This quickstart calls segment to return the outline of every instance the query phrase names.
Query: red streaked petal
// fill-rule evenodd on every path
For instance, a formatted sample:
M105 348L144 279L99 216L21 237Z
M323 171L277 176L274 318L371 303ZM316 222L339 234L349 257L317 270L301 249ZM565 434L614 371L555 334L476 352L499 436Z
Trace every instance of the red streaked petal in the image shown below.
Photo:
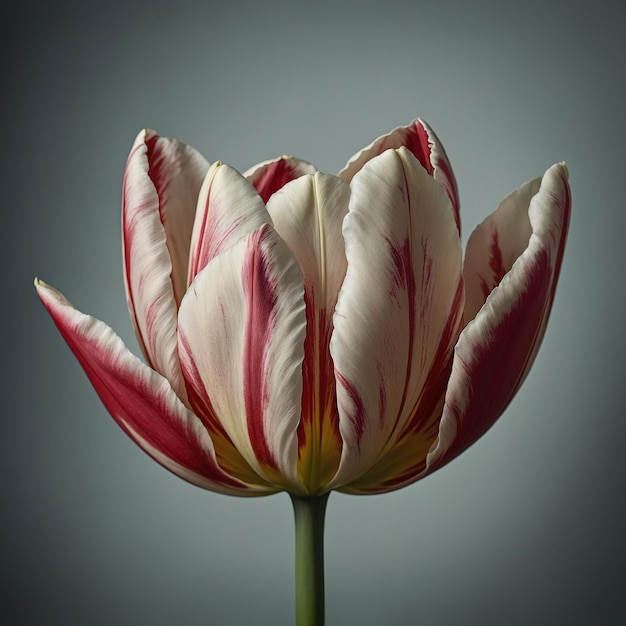
M200 189L210 165L203 156L194 149L178 140L160 137L150 132L146 137L146 145L148 149L149 175L159 196L159 212L166 234L166 242L172 261L172 281L177 305L181 301L187 286L186 282L192 231Z
M176 311L186 287L186 274L192 226L198 192L208 164L201 155L188 146L173 139L162 138L152 131L145 130L138 135L128 159L124 176L122 218L123 224L124 278L129 309L139 342L150 365L170 381L181 398L185 397L176 348Z
M378 138L371 144L351 158L346 166L338 175L349 183L356 173L371 159L389 149L396 149L404 146L415 156L426 170L444 189L448 195L452 204L457 225L460 231L460 205L457 186L451 165L442 144L433 130L422 120L418 118L407 126L396 128L389 133Z
M538 191L528 203L528 185L508 198L476 231L476 235L468 244L468 283L474 282L473 291L479 290L482 282L493 278L490 270L494 247L498 245L499 255L508 271L491 293L475 317L462 332L457 346L440 427L438 444L429 456L428 473L452 460L484 434L504 411L524 380L534 360L544 334L552 304L563 256L570 215L571 197L564 165L558 164L548 170L542 180ZM525 248L509 269L508 264L519 247L519 237L508 230L517 228L525 220L521 214L528 215L531 233ZM485 259L480 261L480 248Z
M464 320L465 326L474 318L488 297L528 246L532 230L528 210L531 200L538 193L541 183L540 177L526 183L502 200L495 211L484 220L473 232L468 240L464 263L464 278L466 286L466 299Z
M409 431L420 432L432 442L437 433L431 429L432 410L443 394L460 325L463 305L460 240L448 197L406 148L388 151L366 164L353 180L349 211L343 226L348 266L335 314L331 350L336 369L339 424L344 444L341 465L333 485L342 486L358 478L373 467Z
M245 484L226 474L217 464L210 436L198 418L183 405L166 379L145 365L126 348L120 338L104 323L78 311L57 291L37 280L37 292L61 333L83 368L108 411L127 434L145 451L167 469L191 483L210 490L231 495L258 495L276 490Z
M338 429L334 371L329 346L332 329L332 317L346 269L344 242L341 230L343 220L347 212L350 190L348 184L336 177L316 172L291 182L272 196L267 206L277 232L296 257L304 278L305 298L307 310L307 327L303 373L302 417L298 428L299 442L299 472L310 493L314 493L324 488L337 471L341 452L341 439Z
M297 426L300 418L303 348L306 326L302 276L293 255L271 227L266 224L213 258L195 278L181 304L179 315L179 343L183 370L188 381L212 408L227 435L251 467L268 483L295 493L304 493L297 474Z
M210 168L204 181L199 196L197 213L193 229L188 279L189 285L193 279L212 258L263 224L269 222L269 217L263 202L254 188L241 174L228 165L217 162Z
M255 188L266 204L272 194L282 188L285 184L306 174L312 174L316 172L316 168L311 163L289 156L284 156L273 160L264 162L252 167L243 174Z
M427 430L408 430L388 452L366 473L343 487L338 491L355 495L361 495L385 493L399 489L412 483L422 476L426 467L427 457L433 441L437 436L439 421L443 405L443 394L436 404L429 418L424 421L427 426Z

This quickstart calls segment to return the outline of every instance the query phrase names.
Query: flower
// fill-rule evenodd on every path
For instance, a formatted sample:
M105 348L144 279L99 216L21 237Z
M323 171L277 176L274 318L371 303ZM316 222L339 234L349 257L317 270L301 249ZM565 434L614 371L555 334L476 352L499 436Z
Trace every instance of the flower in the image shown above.
M362 151L336 176L324 174L300 159L284 157L261 164L242 175L221 161L210 166L198 152L183 143L146 131L139 133L128 159L123 186L123 263L128 306L146 363L133 355L106 324L75 309L56 289L36 280L38 294L113 418L140 447L173 473L198 486L233 495L262 495L284 490L296 496L319 495L335 489L358 494L385 492L410 484L450 461L483 435L503 412L529 372L544 334L563 256L571 204L565 164L558 164L510 194L472 234L462 260L458 194L453 172L443 147L430 127L419 119L380 138Z

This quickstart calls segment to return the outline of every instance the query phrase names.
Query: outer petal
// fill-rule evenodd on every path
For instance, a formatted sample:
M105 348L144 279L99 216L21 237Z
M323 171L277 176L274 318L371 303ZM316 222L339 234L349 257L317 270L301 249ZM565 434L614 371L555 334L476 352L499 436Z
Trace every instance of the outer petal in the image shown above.
M531 182L507 198L500 206L475 232L469 240L465 272L468 290L472 295L469 316L484 285L490 286L502 270L507 272L461 335L455 353L453 368L447 391L438 442L428 460L428 473L450 461L482 436L502 413L524 380L533 362L544 334L552 304L563 255L570 215L571 199L565 165L559 164L550 168L543 177L538 191L528 203L528 198L537 183ZM526 246L511 267L509 264L521 246L520 238L510 231L518 230L525 219L529 220L531 234ZM504 267L494 270L501 262Z
M253 186L240 174L230 166L218 162L211 167L204 181L200 192L196 217L193 230L188 280L189 284L208 262L219 253L270 220L264 204Z
M306 174L311 174L315 173L316 169L312 164L290 156L283 156L276 159L261 163L247 170L244 175L254 186L264 202L268 201L272 194L284 186L288 182Z
M433 406L442 395L459 329L463 303L460 241L449 199L409 151L402 149L386 152L366 165L353 181L349 212L343 224L348 267L335 314L331 350L336 370L340 429L344 443L341 465L332 487L339 487L362 476L389 452L409 430L423 433L423 460L436 434L431 423ZM384 480L385 476L370 476L368 480Z
M159 463L180 477L196 485L210 490L233 495L256 495L271 493L271 489L250 486L234 479L221 470L216 461L210 436L198 418L187 409L174 392L167 380L145 365L129 351L111 329L102 322L79 312L57 291L41 282L36 281L38 294L64 338L76 356L107 409L122 428L134 441Z
M451 165L442 144L432 129L422 120L418 118L408 126L396 128L388 134L382 136L351 158L346 166L338 175L349 183L356 173L371 159L389 149L396 149L403 146L410 150L426 170L444 189L448 195L452 204L457 225L460 230L460 206L457 186Z
M169 379L180 397L185 397L176 349L176 324L177 306L186 288L186 273L193 220L200 184L209 165L203 157L189 146L175 140L161 138L152 131L142 131L137 138L128 159L124 178L122 219L123 223L124 277L129 308L139 342L151 366Z
M183 371L194 393L204 398L205 404L211 406L228 436L248 463L264 480L280 488L299 493L305 492L297 476L297 431L302 393L302 365L306 324L302 276L294 257L269 225L265 225L217 256L197 275L181 304L179 315L179 342Z
M350 193L349 185L336 177L316 172L291 182L272 196L267 205L276 229L297 259L304 278L307 325L303 371L302 417L298 428L299 442L299 470L301 478L312 494L324 488L336 473L339 463L342 443L338 428L334 371L329 346L332 330L332 317L346 270L344 242L341 230L343 220L347 212Z

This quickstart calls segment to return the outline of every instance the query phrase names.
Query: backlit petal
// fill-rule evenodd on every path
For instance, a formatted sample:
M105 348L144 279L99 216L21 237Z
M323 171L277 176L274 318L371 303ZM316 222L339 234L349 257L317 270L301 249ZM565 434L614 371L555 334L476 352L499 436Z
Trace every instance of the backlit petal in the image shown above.
M201 188L193 231L189 268L188 282L190 283L212 258L269 220L265 205L253 186L240 174L230 166L217 162L210 168Z
M124 176L122 217L123 223L124 277L129 308L139 342L150 365L170 381L181 398L185 396L176 349L176 324L177 306L185 290L190 239L198 192L208 164L201 155L187 145L172 139L162 138L152 131L142 131L137 138L128 159Z
M544 334L553 300L563 255L569 220L571 200L565 166L559 163L548 170L541 181L538 192L527 202L536 183L532 182L510 196L477 230L468 243L467 281L475 302L484 284L490 285L502 271L495 271L493 259L501 260L506 273L488 297L485 303L462 333L455 351L454 363L447 391L438 444L429 457L428 471L432 471L454 458L483 435L503 412L524 380L532 364ZM520 236L515 231L529 232L522 225L526 219L530 225L530 236L520 256L509 266L521 246Z
M413 432L422 433L424 456L437 434L432 418L434 406L443 394L460 325L463 303L460 240L449 198L409 151L403 148L388 151L366 164L353 180L349 211L343 226L348 267L335 314L331 350L336 370L340 429L344 444L340 469L333 485L342 486L367 472L404 437ZM384 480L382 475L370 479Z
M182 365L188 382L213 410L228 436L251 467L267 482L295 493L305 492L297 473L297 432L302 394L302 367L306 322L302 275L295 259L285 244L267 224L212 259L196 277L183 300L179 313L179 341Z
M338 175L349 183L356 173L371 159L389 149L396 149L404 146L415 156L426 170L445 190L451 200L457 226L460 230L460 206L457 186L451 165L442 144L432 129L422 120L418 118L409 125L404 127L398 127L389 133L378 138L374 142L351 158L346 166Z
M289 182L303 175L315 173L316 169L312 164L290 156L284 156L277 159L261 163L244 172L244 176L251 182L263 200L266 204L272 194L277 191Z
M334 371L329 346L332 329L332 317L346 269L342 222L347 212L350 193L349 186L337 177L318 173L301 177L289 183L271 197L267 206L277 232L287 244L299 263L304 279L307 325L303 374L302 418L298 429L300 454L299 459L300 476L311 492L315 492L327 484L337 471L341 452L341 440L338 429Z
M167 380L144 364L126 348L120 338L104 323L77 310L57 291L37 280L36 285L39 296L68 344L88 376L104 405L123 430L143 449L164 467L191 483L210 490L233 495L256 495L271 493L271 489L247 485L230 477L217 464L210 436L198 418L189 411L177 396Z

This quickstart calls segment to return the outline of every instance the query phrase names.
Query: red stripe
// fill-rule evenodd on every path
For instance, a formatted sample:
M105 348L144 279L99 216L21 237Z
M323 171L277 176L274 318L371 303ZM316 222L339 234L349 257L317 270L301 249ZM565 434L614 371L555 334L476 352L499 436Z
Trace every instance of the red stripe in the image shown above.
M424 150L424 159L428 159L428 166L422 162L422 158L414 152L415 156L420 160L426 169L437 181L445 190L451 202L457 228L460 233L460 207L457 184L449 159L441 142L432 129L425 126L423 122L418 121L418 133L420 137L420 141L421 149ZM432 149L436 146L436 150Z
M280 159L263 167L261 174L253 182L253 184L265 204L273 194L286 184L299 176L295 168L288 163L286 159L280 157Z
M224 242L229 240L232 234L239 226L245 217L240 216L232 220L227 229L219 230L223 225L222 221L214 215L214 211L211 210L212 200L211 196L212 186L208 191L199 234L195 251L192 251L188 281L190 283L197 274L216 256L224 249Z
M274 313L278 300L276 283L264 246L269 235L269 226L265 225L250 236L242 273L242 282L247 305L247 316L245 328L244 363L244 398L249 436L253 450L259 462L274 469L278 469L277 463L268 444L264 430L264 420L268 402L269 372L271 357L268 353L275 324Z
M498 230L494 229L490 246L489 247L489 266L492 271L492 276L481 276L480 281L483 294L483 300L484 302L493 290L501 281L510 268L505 267L501 248L499 242L499 235Z
M126 422L151 446L184 468L224 485L229 485L241 489L244 485L221 472L193 434L184 428L161 387L157 392L149 383L149 379L136 371L132 371L109 345L102 344L98 337L89 336L89 331L83 335L81 328L66 311L45 293L42 300L70 348L80 363L105 407L124 431L134 440L134 435L127 429Z
M414 273L412 248L409 236L398 246L385 237L389 254L394 266L392 295L400 303L401 298L407 298L408 321L407 356L406 362L404 386L398 411L395 417L395 422L389 433L390 438L395 432L399 421L404 412L408 390L409 382L411 378L413 355L415 341L416 325L415 315L417 294L415 273ZM423 264L428 267L429 261L426 252L425 243L422 239ZM387 383L382 378L379 382L379 389L384 388ZM424 311L428 303L422 301L422 308L421 317L424 318ZM382 429L385 413L380 413L379 420ZM385 399L382 395L380 399L381 409L385 407ZM423 295L428 291L426 283L422 290ZM429 274L427 270L424 280L429 282Z
M457 427L456 439L442 460L442 464L457 456L484 434L504 411L517 391L527 371L529 360L536 351L536 347L543 334L549 308L553 274L549 254L545 250L540 252L527 270L522 293L515 306L505 313L488 335L484 335L482 343L476 342L466 348L469 352L467 356L456 354L464 370L466 392L469 396L466 409L462 410L449 401L452 412L456 417Z
M146 138L145 143L147 149L148 169L147 173L154 185L158 198L158 209L161 223L164 223L164 206L166 197L165 193L170 183L168 164L164 157L163 150L161 149L162 139L156 134L152 134Z
M335 368L334 370L336 381L345 391L349 397L354 409L349 411L344 408L343 414L344 418L350 420L356 440L357 448L357 452L360 452L360 445L365 429L365 410L363 402L355 386L347 379Z
M319 432L321 441L322 429L326 435L328 429L337 440L337 446L342 445L338 427L338 416L336 394L336 386L333 363L330 353L330 339L333 331L332 318L324 308L316 309L310 287L305 285L305 297L307 328L304 345L302 411L301 418L298 428L298 446L300 451L307 444L320 446L320 442L307 442L306 436L315 419L321 421Z
M186 390L189 402L194 411L203 421L211 433L216 432L234 446L217 415L213 407L195 362L192 357L192 352L188 342L179 326L178 331L179 352Z
M431 418L437 406L441 402L450 375L453 357L453 347L457 340L460 332L460 320L464 295L464 284L461 279L458 284L448 318L442 332L438 345L435 358L432 363L428 374L415 406L413 415L404 430L402 437L412 432L416 433L424 429Z
M319 381L316 375L316 369L321 366L321 351L322 343L320 337L320 325L316 315L313 297L310 289L306 285L304 294L306 317L306 332L304 346L304 355L302 369L303 378L302 411L301 420L297 430L299 451L306 445L306 431L315 418L315 406L318 400L318 387Z
M429 175L433 175L434 169L431 157L433 143L430 138L428 133L422 124L418 122L407 129L407 136L404 144L407 149L411 151L421 164L425 168Z

